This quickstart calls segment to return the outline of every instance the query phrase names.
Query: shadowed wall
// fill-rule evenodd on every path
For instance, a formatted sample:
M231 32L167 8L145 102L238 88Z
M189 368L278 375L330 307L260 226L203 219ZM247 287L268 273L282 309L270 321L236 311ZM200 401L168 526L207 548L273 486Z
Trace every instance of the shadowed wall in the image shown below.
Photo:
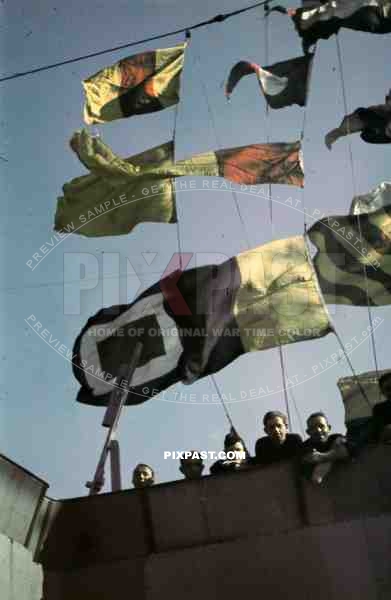
M146 490L132 490L56 502L40 557L45 571L44 600L111 600L120 594L148 600L162 598L194 600L220 598L236 600L238 593L272 594L274 600L290 598L335 600L343 594L356 600L388 600L391 596L391 570L388 565L391 549L391 481L389 475L391 447L369 447L356 462L338 466L320 488L301 479L291 463L218 477L205 477L199 481L177 482L159 485Z

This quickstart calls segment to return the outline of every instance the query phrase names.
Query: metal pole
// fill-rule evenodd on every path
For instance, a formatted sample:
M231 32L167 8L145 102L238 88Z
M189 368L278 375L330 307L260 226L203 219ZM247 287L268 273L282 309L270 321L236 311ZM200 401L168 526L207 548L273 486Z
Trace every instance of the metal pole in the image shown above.
M117 377L118 381L110 397L110 402L105 414L102 425L110 428L109 429L96 469L93 480L86 483L86 487L90 490L89 495L94 495L100 492L104 484L104 474L107 457L118 426L120 415L128 394L131 380L140 358L143 346L139 340L136 344L129 364L121 364L119 368ZM122 386L124 380L127 382Z
M109 450L110 452L110 459L111 481L111 489L114 493L114 491L120 491L122 488L121 476L120 461L120 448L118 440L112 439Z

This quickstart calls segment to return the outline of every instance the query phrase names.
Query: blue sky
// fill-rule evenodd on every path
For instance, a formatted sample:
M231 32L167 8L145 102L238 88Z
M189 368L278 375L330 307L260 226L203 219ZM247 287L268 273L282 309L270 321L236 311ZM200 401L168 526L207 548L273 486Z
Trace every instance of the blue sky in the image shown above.
M69 363L32 331L24 321L32 314L67 348L72 348L76 335L90 315L113 302L131 302L139 291L157 280L178 248L176 225L140 224L129 236L89 239L71 235L33 271L25 264L52 236L56 200L65 182L86 172L67 144L73 132L82 126L83 94L81 80L125 56L150 49L172 46L184 40L180 35L0 84L0 153L9 160L0 162L2 200L0 234L2 250L1 311L3 323L0 354L0 451L50 482L52 497L85 495L84 483L93 474L106 431L100 426L103 410L76 404L77 385ZM263 9L258 9L194 32L187 52L177 124L176 155L180 159L201 151L265 142L268 131L272 142L298 140L302 126L303 109L295 107L270 112L266 123L265 104L254 77L242 81L227 104L222 87L231 66L240 59L266 65ZM231 0L193 2L189 0L122 2L67 1L66 5L43 0L38 3L5 0L0 6L1 73L6 75L187 26L245 5ZM313 210L334 214L347 214L353 194L347 139L340 140L329 153L323 142L324 134L339 123L344 112L335 38L320 43L314 65L304 138L305 190L286 186L273 186L273 195L284 201L273 204L273 227L270 222L268 202L258 196L237 194L251 246L303 232L303 215L283 203L290 196ZM132 467L140 461L153 465L159 482L180 478L176 461L163 460L163 451L187 449L220 450L228 427L221 405L211 400L215 390L209 377L189 387L180 385L170 389L163 400L155 399L124 411L119 432L124 487L130 485ZM177 194L182 251L195 253L189 267L223 260L246 249L246 239L230 192L184 191ZM328 413L335 430L343 430L343 409L336 385L337 378L351 373L344 361L321 373L323 364L338 347L335 336L284 347L288 375L300 383L289 391L294 431L298 431L309 412L322 409ZM215 377L222 392L238 400L228 405L234 422L251 450L260 432L260 418L268 409L285 409L282 392L250 398L252 390L282 388L278 349L243 356ZM340 35L349 110L382 102L390 83L385 65L390 37L345 31ZM97 128L103 140L122 156L129 156L171 139L174 119L173 108L153 114L120 120ZM365 193L389 176L390 146L370 146L351 136L357 193ZM270 18L269 64L300 55L300 42L289 20L278 14ZM344 342L361 336L368 324L367 309L330 306L333 318ZM372 310L382 321L374 334L380 369L389 367L387 347L389 306ZM365 340L350 356L357 372L374 368L370 344ZM98 285L82 291L71 269L79 254L89 255L85 276ZM308 379L317 364L319 376ZM69 304L80 309L69 315Z

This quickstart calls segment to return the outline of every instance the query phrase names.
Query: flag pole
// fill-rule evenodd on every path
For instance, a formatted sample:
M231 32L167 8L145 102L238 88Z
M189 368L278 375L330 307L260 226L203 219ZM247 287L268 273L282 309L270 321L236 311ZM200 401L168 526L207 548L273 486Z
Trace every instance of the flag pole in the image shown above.
M110 452L111 466L111 477L112 491L117 491L121 488L120 465L119 443L116 439L116 434L122 409L126 401L129 390L132 377L140 359L143 345L140 341L137 341L129 363L122 363L119 368L118 373L116 378L117 382L111 394L109 404L107 408L101 425L108 428L106 439L92 481L86 482L86 487L89 488L89 495L95 495L100 492L104 484L104 474L106 461Z
M231 417L231 416L225 403L224 400L223 396L220 391L219 387L213 374L210 375L210 376L215 388L218 395L225 414L229 423L231 427L231 432L232 432L238 437L240 437ZM242 440L242 441L244 449L248 456L250 456L250 454L243 439Z

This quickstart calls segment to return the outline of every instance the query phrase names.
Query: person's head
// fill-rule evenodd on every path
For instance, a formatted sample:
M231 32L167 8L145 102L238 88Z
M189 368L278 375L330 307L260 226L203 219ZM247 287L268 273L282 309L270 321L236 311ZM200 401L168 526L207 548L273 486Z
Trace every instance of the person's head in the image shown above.
M141 463L139 463L135 468L133 472L132 482L135 488L143 488L152 486L154 483L154 472L152 468L148 465Z
M391 371L390 373L386 373L382 375L379 379L379 383L380 389L382 393L387 399L391 399Z
M203 462L202 458L199 457L200 453L196 451L191 451L192 456L183 458L180 459L180 467L179 469L186 479L197 479L201 478L205 466Z
M390 89L387 94L385 98L385 103L388 104L386 103L391 103L391 89Z
M268 411L264 416L263 420L264 430L267 435L275 445L280 445L285 442L288 430L288 420L285 414L281 412L277 411Z
M307 429L306 431L310 438L315 442L326 442L329 436L330 431L331 427L326 416L323 412L317 412L310 415L307 420Z
M245 446L243 441L233 429L225 436L224 443L224 449L225 453L232 452L245 452ZM244 460L239 458L232 459L228 459L233 461L238 462Z

